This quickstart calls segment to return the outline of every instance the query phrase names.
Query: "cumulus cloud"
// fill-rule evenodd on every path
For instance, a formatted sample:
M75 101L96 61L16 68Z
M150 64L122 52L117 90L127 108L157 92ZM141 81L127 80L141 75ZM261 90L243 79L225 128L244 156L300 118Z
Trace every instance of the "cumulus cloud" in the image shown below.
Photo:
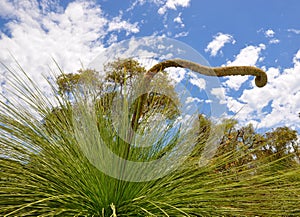
M49 4L49 0L43 0L39 2L33 0L29 1L1 1L0 5L1 7L0 17L11 16L6 25L7 33L0 32L0 61L9 67L14 65L14 59L8 54L11 53L32 79L40 84L43 90L49 88L42 75L44 73L48 74L50 71L49 67L57 71L52 58L54 58L65 73L74 72L80 68L82 63L85 67L98 55L104 50L103 40L105 36L115 32L124 31L128 34L139 32L138 27L136 23L132 24L128 21L123 20L120 16L109 20L98 5L91 1L74 1L68 4L65 9L59 7L59 4ZM5 81L7 75L2 68L0 75L1 82ZM110 40L115 41L117 37L111 37ZM1 85L1 92L3 92L3 85Z
M224 104L226 103L225 98L225 93L226 91L224 87L215 87L217 88L212 88L210 93L215 96L216 96L220 103L220 104Z
M186 75L186 70L182 68L177 68L179 69L173 68L169 68L165 70L168 72L168 76L173 83L175 84L180 83L183 79L184 81L184 79Z
M255 65L259 59L261 52L261 51L266 49L266 47L264 44L260 44L257 46L250 45L242 49L238 55L236 57L234 61L228 61L227 64L229 66L241 66L246 65L255 66Z
M272 29L269 29L266 31L265 32L266 37L274 37L275 33Z
M3 17L7 18L11 17L9 18L13 17L13 15L15 11L14 12L14 7L10 4L8 0L3 0L1 1L0 2L0 8L1 8L0 12L0 16Z
M234 37L228 34L218 33L218 34L214 36L214 38L207 46L205 50L205 52L210 52L211 57L212 56L216 56L221 49L227 43L229 43L234 44L235 42Z
M190 78L190 83L194 85L195 86L196 86L200 89L205 89L206 85L206 81L205 80L201 78L202 79L198 78L192 78L191 80Z
M197 86L200 90L204 90L206 87L206 83L205 79L198 77L197 74L193 73L194 72L190 72L188 73L189 81L192 85Z
M298 50L298 51L294 58L293 57L293 61L296 65L300 59L300 50Z
M158 13L162 15L163 14L165 14L168 9L177 10L178 7L189 7L190 3L190 0L167 0L166 2L165 0L163 6L160 7L158 11ZM161 3L161 1L157 1L160 3Z
M195 97L187 97L186 102L184 103L188 104L193 103L199 103L204 101L200 99Z
M179 13L177 17L175 17L173 21L176 23L180 24L180 28L181 26L182 28L186 25L184 25L181 15L182 17L182 13Z
M259 128L273 128L284 125L300 130L298 112L300 112L300 85L299 87L300 79L300 49L294 56L293 60L294 66L291 68L281 69L272 67L267 70L268 78L268 84L262 88L257 88L245 89L237 99L227 96L226 101L228 109L233 112L237 113L237 117L242 124L247 124L254 120L258 125Z
M269 29L264 32L264 33L266 37L270 39L269 42L269 44L276 44L280 43L280 40L275 38L274 39L275 33L272 29Z
M228 61L227 64L229 66L255 66L257 62L261 60L260 54L261 55L262 50L266 49L266 46L263 44L258 45L260 46L255 46L251 45L246 47L242 49L238 55L236 57L234 61ZM228 87L235 90L239 90L242 84L248 80L249 78L245 76L232 76L228 78L228 79L225 83L227 87Z
M108 27L108 31L117 31L119 32L125 30L127 36L132 33L138 33L139 31L138 23L136 22L133 24L127 21L124 20L123 21L121 16L119 16L114 18L109 22Z
M137 9L137 13L140 13L142 5L143 7L142 11L146 10L150 7L151 8L157 8L157 13L160 15L159 18L160 19L164 29L163 31L157 31L153 33L156 34L159 32L164 32L164 35L171 37L171 36L177 38L181 37L185 37L188 34L187 31L181 31L185 26L184 20L181 11L184 9L189 7L190 5L191 0L138 0L134 0L126 11L128 12ZM172 13L168 13L169 10L175 11L174 13L177 13L177 16L174 17ZM175 24L175 29L179 30L180 31L176 32L173 31L174 25L171 25L172 23ZM148 21L141 20L139 23L148 22Z

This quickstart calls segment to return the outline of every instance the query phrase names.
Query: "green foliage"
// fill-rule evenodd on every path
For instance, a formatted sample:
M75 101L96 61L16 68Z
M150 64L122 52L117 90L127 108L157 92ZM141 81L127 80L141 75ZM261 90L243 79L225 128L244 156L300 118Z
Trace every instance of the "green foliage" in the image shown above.
M86 70L81 69L75 74L71 73L67 74L62 74L57 78L56 82L58 86L58 92L61 94L68 94L70 93L80 85L87 84L94 85L96 89L101 89L101 87L98 73L94 70L90 69L86 69Z
M103 66L105 75L103 78L95 70L89 69L81 69L75 74L72 73L59 75L57 79L58 91L61 94L72 95L75 90L83 86L92 86L97 93L99 104L108 111L111 109L112 103L116 97L123 98L124 94L128 96L136 94L135 90L139 89L138 85L140 85L143 76L146 72L146 69L140 65L138 61L131 59L118 59ZM143 93L137 97L132 105L132 114L136 107L140 102L141 98L145 98L146 100L139 115L138 126L143 119L147 119L152 115L153 111L167 115L169 119L174 119L178 113L179 99L171 83L164 72L162 72L157 74L150 84L149 90L145 93ZM161 93L163 89L164 94L158 93L158 89Z
M275 170L279 170L284 168L288 168L291 166L298 166L297 160L299 156L297 150L299 150L300 145L297 142L297 132L287 127L279 127L274 130L266 133L260 141L263 145L260 150L256 152L257 157L265 159L265 163L276 162L270 169Z
M103 140L100 146L106 146L116 154L132 161L150 161L161 158L168 153L179 154L171 151L174 146L183 140L175 133L171 134L155 125L148 124L154 113L161 113L172 119L174 113L177 102L170 106L168 99L155 93L156 84L167 86L172 96L172 87L159 82L167 82L162 72L153 83L140 119L137 132L143 135L153 135L142 137L140 141L153 145L143 148L128 144L119 135L128 136L131 143L136 138L121 127L116 132L112 118L113 113L109 106L113 100L131 93L136 75L128 77L131 72L130 67L140 67L132 61L125 61L123 66L116 65L118 69L106 80L113 85L114 89L106 88L105 81L90 79L88 83L97 82L91 86L99 88L94 93L97 97L93 106L94 114L81 117L82 124L96 121L96 132L90 125L83 125L82 131L89 133L87 137L77 139L74 118L79 105L85 105L84 97L75 98L74 102L70 101L68 96L77 85L85 86L84 72L88 76L95 71L82 71L77 74L63 75L58 78L58 88L62 94L57 96L57 105L51 105L46 98L28 87L31 81L15 79L16 92L24 101L22 106L2 103L0 113L0 216L155 216L298 216L300 211L299 207L300 197L300 167L296 160L299 146L296 140L296 132L286 127L279 128L265 134L258 134L251 125L238 128L236 120L225 120L220 124L224 125L225 132L215 156L206 166L199 167L198 163L209 136L215 133L216 126L202 115L199 115L199 129L194 129L185 141L195 141L196 146L190 157L177 169L163 177L143 182L126 181L114 178L100 171L83 152L83 148L99 134ZM113 173L119 164L126 169L127 163L102 161ZM127 110L125 106L120 108L124 119L132 120L133 110ZM34 115L27 111L28 107L34 108ZM153 134L145 134L151 130ZM43 117L42 123L38 117ZM128 103L125 99L122 103ZM143 171L131 171L138 173ZM127 83L132 78L132 82Z
M105 80L109 82L110 82L114 85L114 89L116 89L117 85L121 86L121 89L125 84L133 85L133 82L135 78L139 75L143 75L146 71L146 69L140 65L141 64L137 61L132 59L117 59L116 61L110 62L105 65L104 64Z
M256 132L252 124L238 128L237 125L237 121L232 119L225 119L223 122L225 132L222 138L218 149L213 160L227 160L226 164L222 164L217 170L221 172L228 171L240 172L249 168L255 168L257 174L261 170L265 171L266 169L272 171L280 169L295 167L299 167L298 156L299 156L298 152L300 145L297 141L298 139L297 132L287 127L279 127L272 131L261 134ZM202 140L203 138L203 134L198 134ZM206 123L202 119L200 123ZM207 122L208 126L212 124Z

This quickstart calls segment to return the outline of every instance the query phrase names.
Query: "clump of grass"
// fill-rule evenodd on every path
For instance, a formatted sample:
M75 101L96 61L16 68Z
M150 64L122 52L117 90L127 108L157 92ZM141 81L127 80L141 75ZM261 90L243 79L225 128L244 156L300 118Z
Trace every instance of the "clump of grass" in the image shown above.
M179 167L163 176L153 179L137 181L126 180L123 176L113 177L99 169L99 165L94 163L85 153L83 147L87 147L90 142L96 142L101 151L101 145L106 145L116 154L136 161L157 160L164 154L172 155L170 149L179 144L186 145L197 140L195 134L191 134L187 139L177 138L175 132L161 131L157 126L149 137L141 138L142 142L156 145L154 149L144 148L128 149L128 144L116 136L112 129L106 110L101 104L94 107L91 114L88 110L80 109L82 113L74 112L75 107L68 99L55 94L57 90L52 85L56 101L55 106L48 100L28 77L22 79L11 72L13 92L22 102L18 104L1 102L0 119L0 148L1 152L0 163L0 216L149 216L295 216L299 215L300 185L300 167L287 168L276 172L263 169L277 162L272 162L267 165L261 164L260 169L264 172L256 172L257 168L250 168L246 166L234 173L217 172L218 168L238 158L234 150L216 158L210 163L200 168L198 163L200 156L186 158ZM96 154L97 163L117 174L119 168L126 170L127 164L121 161L100 160L107 158ZM96 133L94 126L88 124L90 120L97 118ZM79 97L76 105L85 105L86 101ZM205 145L206 139L198 141L196 148ZM80 129L86 132L86 137L77 137ZM74 123L74 114L81 114L79 122ZM131 175L141 175L143 171L131 170ZM102 143L97 140L97 134L101 135Z

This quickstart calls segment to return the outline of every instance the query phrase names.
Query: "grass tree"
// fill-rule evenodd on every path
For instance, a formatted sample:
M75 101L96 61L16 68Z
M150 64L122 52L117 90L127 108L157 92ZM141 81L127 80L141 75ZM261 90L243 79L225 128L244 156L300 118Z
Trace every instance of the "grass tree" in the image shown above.
M13 93L23 103L1 102L0 119L0 216L173 216L294 216L299 215L300 185L299 167L285 167L278 171L263 170L263 173L256 173L257 168L241 164L242 169L227 173L219 169L241 157L237 149L220 154L205 165L199 166L199 161L209 134L213 134L217 127L211 125L209 121L200 117L201 129L192 128L183 133L181 128L176 128L176 109L169 109L177 106L177 102L173 104L164 96L156 95L152 89L160 79L155 81L155 76L169 67L182 67L210 76L245 75L256 75L256 86L263 87L267 82L267 75L261 70L254 67L223 67L211 68L180 59L175 59L158 63L147 71L133 62L125 61L107 66L117 70L107 76L110 83L120 83L122 87L94 84L95 79L91 79L86 83L80 83L80 75L61 75L58 80L59 91L56 87L52 86L56 100L55 106L27 76L24 80L11 71ZM164 125L148 124L156 113L164 113L168 120ZM136 94L137 88L140 94L128 109L125 95ZM131 66L138 69L142 79L137 82L133 79L135 70L123 70ZM182 156L183 150L191 150L191 156ZM258 167L268 167L278 161L262 164ZM174 159L180 161L175 169L169 162L175 162ZM161 162L165 162L158 168L150 162ZM132 79L133 85L126 85L127 79ZM248 155L256 151L252 149L242 155ZM81 87L88 83L88 92ZM127 78L125 72L133 72ZM64 94L63 87L70 93ZM119 94L109 94L119 90ZM112 152L107 152L106 147Z

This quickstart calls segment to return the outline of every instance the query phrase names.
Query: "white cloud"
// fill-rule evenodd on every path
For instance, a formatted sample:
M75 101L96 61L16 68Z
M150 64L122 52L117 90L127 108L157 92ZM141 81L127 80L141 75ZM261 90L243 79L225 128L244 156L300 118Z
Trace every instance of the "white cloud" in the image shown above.
M179 83L185 78L186 74L186 70L182 68L167 68L169 69L164 70L168 72L168 76L173 83L175 84Z
M204 79L200 78L191 78L190 81L190 83L196 86L200 89L203 89L204 90L206 86L206 81Z
M247 117L248 114L250 110L249 111L249 107L247 107L245 103L238 100L230 96L227 96L224 101L225 101L228 108L228 109L236 115L238 115L235 117L239 118L240 121L243 121L242 117Z
M176 23L182 24L182 20L180 16L179 16L173 19L175 20L172 20Z
M56 71L58 71L52 59L52 57L57 61L59 65L65 73L76 72L81 66L81 62L86 67L97 56L104 50L102 41L105 36L116 31L124 31L129 34L138 32L137 24L131 24L127 21L123 20L119 17L109 20L103 12L100 7L91 1L74 1L68 4L64 10L56 4L52 5L49 0L43 0L39 3L33 0L29 1L17 1L11 2L2 0L0 4L1 8L0 17L10 16L11 20L6 24L6 28L9 35L0 32L1 35L0 40L0 61L10 67L15 65L14 61L9 52L13 55L24 69L34 81L38 83L45 92L49 89L48 85L41 74L49 74L50 70L49 67ZM0 72L0 83L5 79L3 68ZM110 41L115 41L116 37L112 37ZM1 84L0 92L4 91Z
M115 34L111 34L109 37L109 39L107 41L108 44L112 44L118 41L118 36Z
M266 31L265 32L266 37L274 37L275 33L272 29L269 29Z
M268 42L271 44L276 44L280 43L280 40L278 39L272 39Z
M228 43L234 44L235 42L235 41L232 36L228 34L218 33L219 34L215 35L213 41L210 42L207 46L205 50L205 52L210 52L211 57L212 56L216 56L222 47L224 47L225 44Z
M212 88L210 93L215 96L218 97L216 98L220 101L220 105L221 104L227 103L225 101L225 88L221 87L217 87L219 88Z
M300 49L295 55L293 60L294 64L294 67L281 70L277 68L272 67L267 70L268 78L268 84L262 88L255 87L251 89L247 89L242 92L240 97L236 99L228 96L226 98L227 107L232 111L237 112L237 117L242 124L247 124L254 120L258 123L258 128L273 128L284 125L300 130L298 112L300 112L300 85L299 87L300 79Z
M159 8L158 13L162 15L163 14L165 14L168 9L177 10L177 7L189 7L190 4L190 0L167 0L162 7ZM161 1L158 2L161 3Z
M132 10L138 5L140 5L140 6L145 4L146 2L146 0L138 0L134 1L131 5L126 11L128 12Z
M291 32L292 32L296 34L300 34L300 29L289 29L286 31Z
M266 49L266 46L263 44L258 44L260 45L256 46L251 45L246 47L242 49L238 55L236 57L234 61L228 61L227 64L229 66L240 66L247 65L254 66L257 62L261 53L261 51Z
M244 76L233 76L235 77L230 77L225 83L228 87L235 90L236 91L240 89L241 85L247 81L248 79L248 77Z
M269 44L276 44L280 43L280 40L275 38L274 39L275 33L272 29L269 29L264 32L264 33L266 37L267 38L271 39L269 40Z
M293 60L293 61L296 65L300 59L300 51L299 49Z
M186 102L186 104L193 103L199 103L204 101L200 99L195 97L187 97L185 104Z
M182 20L182 16L181 18L182 13L179 13L177 17L173 19L175 20L172 20L176 23L180 24L180 27L183 28L185 26Z
M191 84L198 87L201 91L202 88L204 90L206 87L206 83L205 79L198 77L199 76L195 73L191 71L190 70L187 74L188 77Z
M14 8L11 3L7 0L4 0L0 1L0 8L1 8L0 12L0 16L3 17L7 17L5 18L11 17L9 18L13 17L14 12Z
M243 48L240 52L236 57L234 61L228 61L227 64L229 66L255 66L256 64L260 59L260 57L261 51L265 49L267 47L263 44L258 45L260 46L253 46L251 45L244 48ZM245 76L232 76L228 78L228 79L225 83L227 87L237 90L241 87L241 85L249 79L249 77Z
M139 32L138 23L136 22L133 24L132 24L127 21L122 20L122 16L118 16L118 17L113 18L113 20L109 22L108 27L108 31L116 31L120 32L121 31L126 30L126 35L129 35L131 33L137 33Z
M175 34L174 38L185 37L190 33L188 31L185 31Z

